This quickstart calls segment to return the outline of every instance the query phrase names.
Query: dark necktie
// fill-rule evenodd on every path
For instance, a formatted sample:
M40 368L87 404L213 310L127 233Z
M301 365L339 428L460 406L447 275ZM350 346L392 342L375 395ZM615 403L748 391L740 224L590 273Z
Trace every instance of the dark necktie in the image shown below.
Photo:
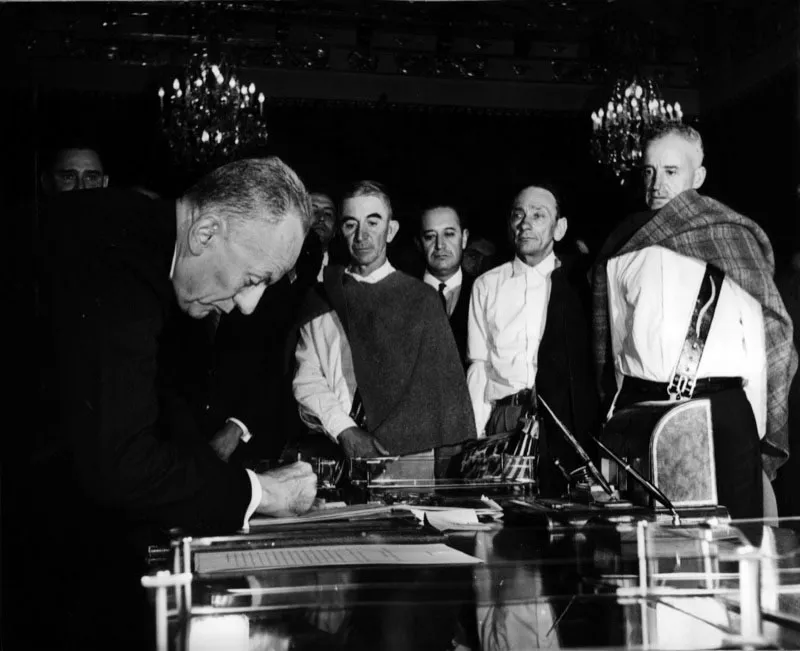
M440 281L438 290L439 296L443 307L446 313L448 312L447 307L447 302L445 294L446 283Z

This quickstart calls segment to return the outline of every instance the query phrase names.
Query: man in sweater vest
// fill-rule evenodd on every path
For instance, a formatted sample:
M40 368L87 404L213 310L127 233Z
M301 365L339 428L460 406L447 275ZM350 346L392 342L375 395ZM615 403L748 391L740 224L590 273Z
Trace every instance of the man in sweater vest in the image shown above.
M347 458L410 454L456 444L476 436L468 394L455 342L437 293L420 281L394 269L387 257L387 246L399 229L387 194L380 184L363 180L344 195L339 226L351 257L347 268L333 264L326 269L323 282L311 292L301 318L293 388L302 419L312 431L322 432L338 443Z
M555 256L554 246L566 233L567 225L554 192L544 187L532 186L522 189L513 202L508 220L509 234L515 250L514 259L480 276L474 283L468 319L468 357L470 361L467 378L477 430L489 436L515 431L534 404L537 394L544 398L580 442L587 442L589 430L597 423L598 407L591 366L588 314L588 283L578 264L567 256ZM563 488L562 477L553 464L553 456L569 471L581 463L545 410L540 410L544 419L539 446L540 454L539 473L542 492L558 494Z

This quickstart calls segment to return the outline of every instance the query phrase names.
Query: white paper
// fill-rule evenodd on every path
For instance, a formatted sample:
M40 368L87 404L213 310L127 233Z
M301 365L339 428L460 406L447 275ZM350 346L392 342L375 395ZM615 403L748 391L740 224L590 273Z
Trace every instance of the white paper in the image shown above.
M463 565L483 563L480 559L470 556L441 543L427 544L371 544L320 546L307 546L280 548L199 552L195 554L195 571L202 574L306 567L397 565Z
M411 512L422 522L427 521L428 524L440 531L465 530L475 530L484 529L487 527L479 522L477 514L474 509L461 508L453 508L442 510L438 509L434 510L411 508Z
M278 518L264 517L253 517L249 523L250 527L266 527L287 524L294 524L307 522L349 520L358 518L390 513L395 507L381 504L364 504L360 505L324 507L314 509L300 516Z

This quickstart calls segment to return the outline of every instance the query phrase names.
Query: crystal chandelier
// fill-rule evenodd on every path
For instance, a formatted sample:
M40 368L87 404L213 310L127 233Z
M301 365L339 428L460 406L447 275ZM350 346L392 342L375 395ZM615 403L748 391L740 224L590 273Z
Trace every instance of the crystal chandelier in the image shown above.
M642 156L642 144L647 132L664 124L681 122L683 114L679 103L669 104L665 102L654 81L650 79L640 80L634 76L632 80L622 79L617 81L606 107L592 113L593 131L591 143L593 155L598 163L609 167L623 185L629 172L639 166Z
M190 170L205 170L245 155L266 143L268 134L264 117L265 94L256 92L255 83L246 84L237 77L235 70L222 59L217 63L212 62L206 51L193 55L183 74L183 80L175 77L168 99L164 88L159 88L158 93L161 109L162 127L178 164Z

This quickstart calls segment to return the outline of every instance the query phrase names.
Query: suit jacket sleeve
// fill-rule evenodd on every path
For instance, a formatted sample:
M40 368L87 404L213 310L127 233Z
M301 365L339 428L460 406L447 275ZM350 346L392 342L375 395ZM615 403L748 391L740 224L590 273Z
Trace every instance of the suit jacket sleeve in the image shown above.
M83 250L65 245L60 255L54 255L52 318L61 404L60 437L70 454L75 478L83 492L94 503L120 510L129 517L146 519L164 527L180 527L193 531L218 531L239 529L253 492L246 472L221 462L199 436L175 437L160 419L157 386L157 355L164 305L138 256L121 248Z

